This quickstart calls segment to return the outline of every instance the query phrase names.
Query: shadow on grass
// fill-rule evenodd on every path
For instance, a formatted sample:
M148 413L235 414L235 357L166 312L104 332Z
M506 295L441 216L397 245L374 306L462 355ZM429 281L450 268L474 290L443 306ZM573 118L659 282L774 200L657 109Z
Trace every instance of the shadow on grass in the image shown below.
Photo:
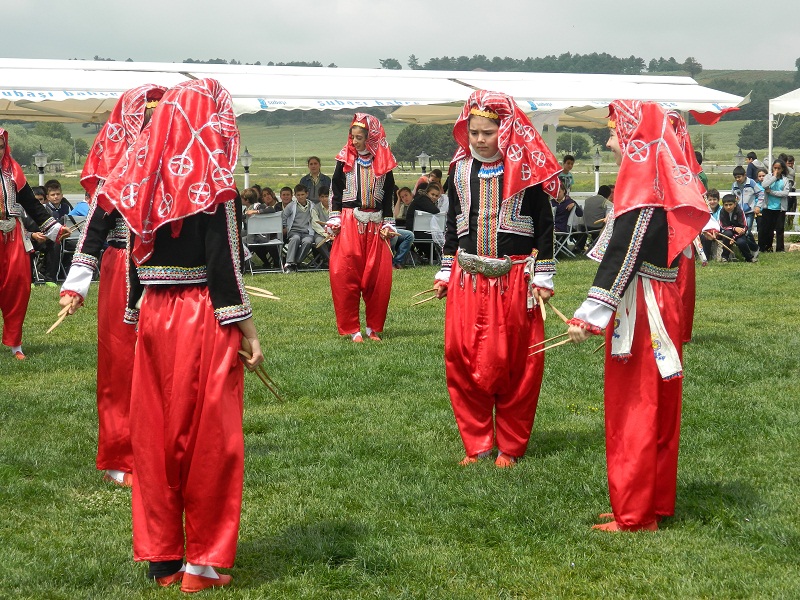
M249 579L253 585L257 585L321 567L331 570L358 566L360 562L358 549L363 540L368 537L368 530L364 525L351 521L338 521L325 520L314 523L300 523L289 526L277 535L265 538L239 541L236 565L241 580ZM362 569L367 567L361 564Z
M526 455L528 457L544 457L567 451L576 451L577 453L596 452L598 448L604 448L604 431L602 427L598 427L591 431L575 431L564 429L538 431L535 426Z
M750 517L757 511L762 502L761 498L750 484L739 481L726 482L712 481L699 481L695 480L686 485L679 485L677 497L676 516L679 521L697 521L704 524L716 524L724 526L730 526L738 524Z

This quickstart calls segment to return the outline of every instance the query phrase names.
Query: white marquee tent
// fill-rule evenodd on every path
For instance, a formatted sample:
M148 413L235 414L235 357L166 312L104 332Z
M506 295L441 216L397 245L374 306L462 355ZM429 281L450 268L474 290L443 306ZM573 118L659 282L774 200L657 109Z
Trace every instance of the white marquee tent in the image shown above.
M689 77L528 73L461 72L335 68L273 67L266 66L25 59L0 59L0 119L41 120L68 122L104 122L119 95L126 90L146 82L171 86L188 79L209 77L216 78L231 92L237 114L276 110L355 109L362 107L400 108L393 117L412 122L452 122L458 107L473 89L493 89L511 94L537 125L563 123L571 117L582 118L582 124L593 121L604 122L604 108L614 98L630 98L656 101L678 110L704 113L712 118L749 100L701 86Z
M789 115L796 116L800 115L800 87L779 97L769 100L769 118L768 141L768 149L769 163L772 164L773 136L773 125L776 121L776 115Z

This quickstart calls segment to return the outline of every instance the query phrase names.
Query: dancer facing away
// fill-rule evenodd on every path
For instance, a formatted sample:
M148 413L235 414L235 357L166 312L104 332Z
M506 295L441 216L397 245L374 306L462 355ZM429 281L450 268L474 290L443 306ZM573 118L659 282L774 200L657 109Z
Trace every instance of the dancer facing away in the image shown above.
M70 269L61 291L60 306L68 306L71 315L83 304L102 253L98 294L98 325L97 329L98 351L97 381L98 441L96 469L106 471L103 479L125 487L132 486L133 458L130 439L130 397L136 335L135 327L125 322L125 312L128 304L129 232L124 220L116 209L109 214L97 207L96 194L106 178L139 136L166 88L148 84L126 91L120 98L94 142L81 175L81 182L91 199L89 214L75 251Z
M31 248L24 234L22 223L23 211L34 220L42 233L55 243L68 234L67 229L60 225L39 202L34 195L19 164L12 158L8 140L8 132L0 127L0 185L2 192L0 199L0 309L3 321L2 344L10 347L12 356L21 361L26 358L22 350L22 329L31 293L31 268L28 253Z
M241 509L244 457L242 422L243 370L237 354L246 337L252 350L247 367L255 368L263 359L242 277L241 205L232 175L240 142L229 93L215 80L201 79L179 84L165 92L148 126L106 181L98 196L98 207L108 212L116 207L131 230L134 270L128 316L139 320L131 393L131 438L134 460L132 511L134 560L150 562L149 576L163 586L181 582L182 592L194 592L231 583L231 576L217 573L215 567L231 567L234 563Z
M332 179L331 196L331 211L326 225L330 234L336 236L331 251L329 272L333 302L339 335L350 335L353 342L363 342L359 314L360 298L364 299L366 310L366 334L371 340L380 341L379 333L383 331L391 292L392 272L392 255L388 238L397 235L392 209L395 185L392 170L397 164L391 151L382 125L375 116L356 112L350 127L347 143L336 157L337 162Z
M620 166L615 192L613 232L605 232L588 256L601 262L588 296L570 321L569 338L577 344L606 329L604 402L609 493L613 512L599 515L612 521L593 526L603 531L657 529L657 520L674 514L682 389L681 300L676 282L678 257L709 221L701 184L696 175L699 170L685 125L678 112L666 111L657 104L618 99L610 104L611 136L607 144Z
M441 270L436 274L434 286L439 297L447 296L445 327L445 362L447 383L453 409L466 453L462 466L491 455L495 444L499 452L495 462L498 467L512 466L525 453L531 433L544 369L544 353L529 357L529 346L544 340L543 305L552 295L555 264L553 253L553 217L548 194L557 195L560 165L511 96L483 90L471 93L452 132L459 147L451 163L448 184L450 197Z

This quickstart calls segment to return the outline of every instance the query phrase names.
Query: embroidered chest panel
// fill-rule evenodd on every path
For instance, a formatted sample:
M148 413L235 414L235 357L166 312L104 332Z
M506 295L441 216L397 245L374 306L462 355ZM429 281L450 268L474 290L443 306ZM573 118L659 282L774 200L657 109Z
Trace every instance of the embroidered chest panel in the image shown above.
M345 188L342 198L343 203L357 202L361 208L376 208L378 203L384 199L384 189L385 175L375 177L371 160L365 160L359 157L356 162L355 168L345 174Z
M524 191L502 200L502 162L482 166L478 173L479 187L477 191L478 207L478 220L477 243L478 253L485 256L497 256L497 234L504 233L534 237L534 224L531 216L522 214ZM458 161L454 173L454 184L459 199L460 213L456 213L456 223L457 235L461 237L469 233L469 219L472 197L471 173L474 158Z
M16 202L16 187L11 178L8 174L2 172L2 197L0 201L2 200L6 215L20 217L23 215L23 207Z

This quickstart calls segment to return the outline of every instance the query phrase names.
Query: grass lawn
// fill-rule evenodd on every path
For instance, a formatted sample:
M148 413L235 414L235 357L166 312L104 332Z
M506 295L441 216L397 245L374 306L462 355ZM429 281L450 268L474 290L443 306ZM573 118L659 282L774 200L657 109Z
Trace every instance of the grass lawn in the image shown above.
M433 267L397 271L384 342L354 345L336 335L327 273L247 276L248 282L268 288L282 298L280 304L254 298L257 323L267 355L266 366L287 401L280 405L250 373L246 377L245 417L246 473L239 549L232 587L206 594L218 598L743 598L800 598L800 504L800 422L798 418L800 335L800 253L764 255L759 264L715 264L698 270L698 299L693 342L686 347L683 424L676 517L665 521L659 533L605 534L589 530L599 513L609 510L604 457L601 353L592 354L600 339L550 352L529 453L514 470L498 470L490 462L459 468L463 451L446 392L443 363L443 302L411 307L411 294L431 286ZM161 590L145 580L145 568L131 560L130 492L104 484L95 469L95 288L88 307L45 336L57 313L57 290L38 286L33 292L24 336L28 360L18 364L5 350L0 357L0 546L3 558L0 597L33 599L114 598L180 598L178 589ZM596 267L589 260L560 262L555 305L567 314L584 298ZM552 335L564 329L551 312L546 331Z

